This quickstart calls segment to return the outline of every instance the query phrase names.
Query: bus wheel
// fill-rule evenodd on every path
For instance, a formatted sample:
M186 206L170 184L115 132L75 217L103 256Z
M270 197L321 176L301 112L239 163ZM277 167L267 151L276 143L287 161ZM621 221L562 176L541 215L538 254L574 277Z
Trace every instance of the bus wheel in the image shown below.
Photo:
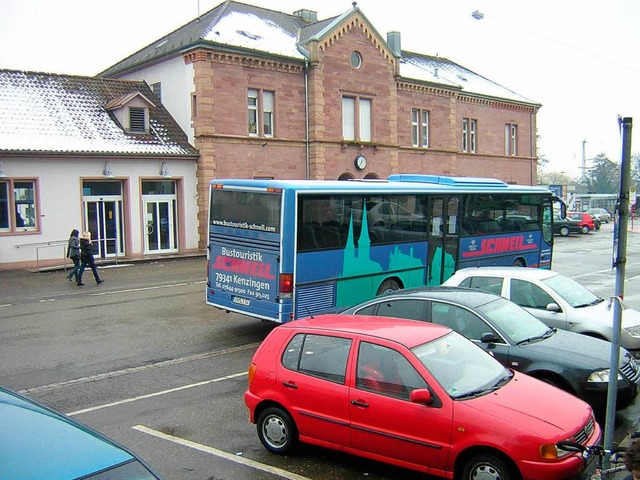
M519 259L515 259L512 265L512 266L517 267L526 267L525 261L521 258L517 258Z
M401 287L397 281L390 279L386 279L380 286L377 291L376 295L380 295L386 293L388 293L401 289Z

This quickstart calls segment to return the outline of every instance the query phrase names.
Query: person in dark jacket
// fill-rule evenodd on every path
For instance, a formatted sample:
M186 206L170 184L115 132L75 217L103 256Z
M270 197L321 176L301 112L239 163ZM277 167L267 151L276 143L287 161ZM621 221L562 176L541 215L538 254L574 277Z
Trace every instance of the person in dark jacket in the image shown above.
M78 274L80 270L80 250L79 231L76 229L72 229L68 242L67 257L71 259L74 263L74 267L71 271L67 277L69 281L73 281L74 276L77 283L78 281Z
M629 476L625 477L625 480L640 480L640 439L635 439L624 453L624 461L626 469L631 473Z
M91 233L87 231L84 231L80 238L80 256L81 264L78 276L77 285L80 286L85 285L82 281L82 277L85 269L88 265L92 271L97 284L100 284L104 282L100 277L97 270L93 253L93 246L91 242Z

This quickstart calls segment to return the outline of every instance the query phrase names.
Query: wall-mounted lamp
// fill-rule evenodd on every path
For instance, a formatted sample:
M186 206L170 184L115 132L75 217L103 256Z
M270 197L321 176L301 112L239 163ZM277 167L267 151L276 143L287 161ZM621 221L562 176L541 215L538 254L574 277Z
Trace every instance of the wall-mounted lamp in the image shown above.
M109 161L106 161L104 165L103 175L108 178L112 178L115 176L112 170L111 165Z
M171 178L171 175L169 171L168 166L166 162L162 162L159 174L163 177L166 178Z
M0 161L0 178L2 178L6 177L3 161Z

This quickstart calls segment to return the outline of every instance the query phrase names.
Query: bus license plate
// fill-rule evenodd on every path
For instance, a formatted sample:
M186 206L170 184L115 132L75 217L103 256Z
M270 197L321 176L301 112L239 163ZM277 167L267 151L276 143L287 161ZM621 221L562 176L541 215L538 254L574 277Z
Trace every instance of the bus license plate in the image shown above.
M250 300L242 297L241 297L236 296L232 297L232 302L238 304L245 306L250 306Z

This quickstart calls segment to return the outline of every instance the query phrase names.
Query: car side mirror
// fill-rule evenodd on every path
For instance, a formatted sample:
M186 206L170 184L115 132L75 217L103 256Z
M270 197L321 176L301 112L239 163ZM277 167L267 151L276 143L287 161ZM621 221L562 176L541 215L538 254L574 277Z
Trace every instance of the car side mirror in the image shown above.
M426 405L430 405L432 402L432 395L428 389L416 389L410 392L410 402L414 403Z
M480 340L483 343L494 343L498 341L498 339L494 334L490 332L486 332L481 335Z
M552 303L554 302L547 304L546 309L548 311L553 312L557 312L557 313L562 311L560 307L557 303Z

